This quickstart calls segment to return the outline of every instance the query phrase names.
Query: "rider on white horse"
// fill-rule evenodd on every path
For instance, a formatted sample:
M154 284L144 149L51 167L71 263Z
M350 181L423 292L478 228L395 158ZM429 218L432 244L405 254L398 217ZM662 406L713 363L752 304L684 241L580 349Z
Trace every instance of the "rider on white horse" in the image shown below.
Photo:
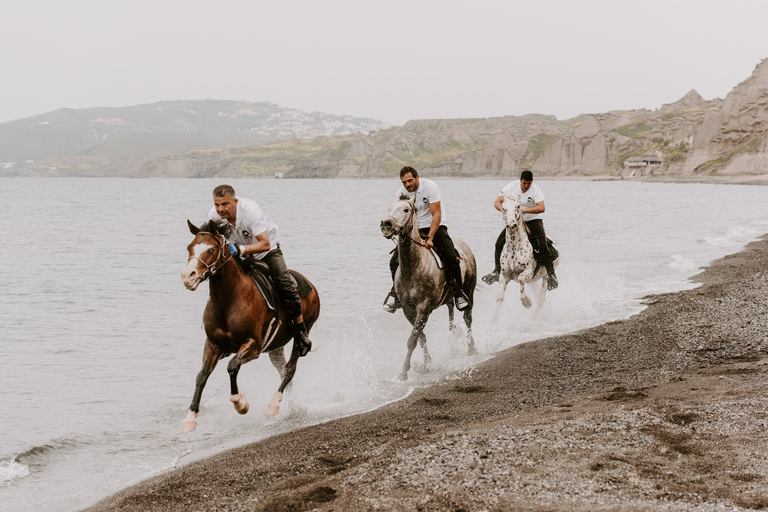
M250 199L236 197L233 187L226 185L219 185L213 191L214 205L208 213L208 219L214 223L229 241L228 248L231 254L247 262L250 259L260 260L267 264L274 284L287 314L294 322L294 337L298 343L300 356L306 356L311 347L302 313L301 299L299 295L296 282L289 272L282 253L277 235L277 226L269 217L265 216L257 203Z
M424 239L423 245L428 249L434 249L440 257L445 267L447 280L451 283L454 293L456 309L462 311L470 305L468 299L462 290L462 280L459 257L452 240L448 234L447 227L442 223L444 219L441 203L441 194L437 185L432 180L421 178L414 167L406 166L400 170L400 177L402 185L397 192L398 199L404 196L410 199L415 198L414 202L419 231ZM393 314L401 305L393 287L384 302L384 309ZM397 251L394 251L390 264L393 281L399 264Z
M543 264L549 276L548 285L549 291L557 288L558 284L553 263L554 258L546 236L543 224L543 215L545 211L544 195L540 188L533 182L533 173L527 170L521 173L519 182L512 182L504 187L494 202L494 206L498 211L502 211L502 203L505 196L513 196L520 195L519 202L525 223L530 232L530 240L533 246L535 259ZM485 283L490 284L498 281L501 269L500 258L506 239L506 226L497 239L495 246L495 267L493 271L482 278Z

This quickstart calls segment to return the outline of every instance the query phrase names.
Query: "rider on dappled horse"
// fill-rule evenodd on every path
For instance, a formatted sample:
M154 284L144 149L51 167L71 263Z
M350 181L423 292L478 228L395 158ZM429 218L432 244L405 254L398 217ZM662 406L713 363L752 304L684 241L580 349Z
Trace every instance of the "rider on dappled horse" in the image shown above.
M549 276L548 285L549 291L557 288L558 284L553 263L557 256L556 251L552 249L547 239L543 224L543 215L545 211L544 195L540 188L533 181L533 175L531 171L522 171L519 182L512 182L504 187L494 202L494 206L498 211L502 211L502 203L505 196L513 196L520 195L519 202L525 223L529 230L529 238L534 250L534 256L537 263L544 266ZM485 283L491 284L499 280L501 268L500 259L506 239L506 226L497 239L495 246L495 267L493 271L482 278Z
M414 202L419 232L424 239L423 244L428 250L434 248L444 265L446 272L446 277L453 289L456 308L461 311L465 309L470 305L468 299L462 290L462 281L459 257L446 226L442 224L444 220L441 204L441 194L437 185L431 180L424 178L420 178L417 170L409 166L404 166L399 173L402 185L397 192L397 199L404 197L410 199L415 198ZM393 287L385 299L384 309L393 314L401 305ZM398 253L395 249L390 264L393 281L399 264Z
M213 190L214 207L208 212L208 219L216 223L218 229L228 240L228 249L232 255L240 258L241 266L250 273L256 271L251 263L254 260L260 260L268 266L272 280L288 317L294 321L294 337L298 347L300 356L304 356L310 351L311 345L302 314L301 301L294 278L289 273L280 246L276 224L268 217L263 214L261 209L255 201L243 197L237 198L233 187L226 185L220 185Z

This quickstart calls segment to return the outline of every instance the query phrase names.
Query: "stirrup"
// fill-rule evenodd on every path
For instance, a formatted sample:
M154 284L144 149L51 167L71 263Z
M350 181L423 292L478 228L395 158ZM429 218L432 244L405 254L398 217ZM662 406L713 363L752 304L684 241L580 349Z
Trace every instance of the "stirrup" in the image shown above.
M390 292L387 296L382 306L385 311L389 313L395 313L397 309L401 308L401 304L397 297L397 295Z
M459 294L459 295L455 297L455 306L457 310L462 311L468 308L470 305L469 301L465 298L463 294Z
M500 273L494 270L490 273L482 277L482 281L489 285L498 282Z
M558 281L554 274L548 274L548 291L555 290L558 286Z

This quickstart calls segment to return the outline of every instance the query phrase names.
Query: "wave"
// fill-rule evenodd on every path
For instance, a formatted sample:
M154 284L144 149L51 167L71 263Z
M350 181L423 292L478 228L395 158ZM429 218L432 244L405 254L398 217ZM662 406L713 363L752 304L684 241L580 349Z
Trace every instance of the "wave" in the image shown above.
M36 468L44 466L53 454L65 450L77 447L83 443L74 439L69 438L53 439L47 443L35 446L4 460L0 460L0 485L7 485L14 480L28 476Z
M725 234L718 236L710 236L703 239L704 243L712 246L730 248L743 245L763 233L758 230L738 226L730 228Z
M26 477L31 473L29 467L26 465L18 462L14 459L0 461L0 486L10 485L13 480Z
M23 463L31 465L43 465L52 453L73 448L83 443L72 438L60 438L41 445L35 446L25 451L18 454L14 459Z

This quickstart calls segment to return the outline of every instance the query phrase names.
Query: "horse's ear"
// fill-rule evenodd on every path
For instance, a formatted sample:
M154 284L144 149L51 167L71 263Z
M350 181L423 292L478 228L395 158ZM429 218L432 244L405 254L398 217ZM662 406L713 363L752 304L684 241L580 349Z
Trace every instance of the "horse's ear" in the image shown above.
M403 194L400 195L399 200L409 200L409 199L408 195L403 193Z
M201 230L193 224L188 220L187 221L190 232L194 235L195 235Z

